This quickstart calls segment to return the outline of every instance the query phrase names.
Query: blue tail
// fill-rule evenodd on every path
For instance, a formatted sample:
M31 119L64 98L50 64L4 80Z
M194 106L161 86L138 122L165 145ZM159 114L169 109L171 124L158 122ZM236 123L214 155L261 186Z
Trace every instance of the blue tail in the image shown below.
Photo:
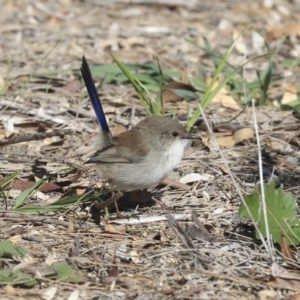
M90 99L99 124L106 138L111 139L111 135L105 116L101 103L101 102L98 96L97 92L91 73L89 66L84 56L82 58L81 72L90 98Z

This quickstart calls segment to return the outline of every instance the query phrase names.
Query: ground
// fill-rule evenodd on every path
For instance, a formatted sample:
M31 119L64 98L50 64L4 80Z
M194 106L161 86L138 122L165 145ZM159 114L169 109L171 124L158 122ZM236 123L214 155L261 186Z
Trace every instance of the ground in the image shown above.
M136 299L299 299L299 254L296 246L286 251L276 243L269 254L265 243L254 238L253 224L241 219L238 215L242 195L251 193L259 180L259 153L262 153L264 181L268 181L274 172L277 185L293 193L295 201L299 201L299 132L297 102L300 48L300 2L279 0L252 1L248 3L234 0L210 1L153 0L149 1L100 1L44 0L34 1L2 0L0 14L0 146L1 220L0 239L26 250L26 256L4 256L0 246L1 269L21 271L32 279L17 278L13 283L0 276L0 299ZM164 92L165 112L177 115L184 125L187 117L198 108L206 86L212 79L219 61L239 35L240 36L218 79L218 84L235 69L236 74L205 109L205 115L213 129L219 149L200 116L192 130L201 137L201 141L190 146L184 159L169 181L157 186L151 193L166 206L161 206L140 195L125 195L119 205L123 218L117 220L113 207L104 215L93 202L105 200L109 195L100 195L105 185L92 166L83 164L94 151L99 128L78 71L83 54L91 66L113 64L112 55L123 63L131 63L141 68L148 63L159 64L163 70L174 71L171 79L184 83L200 97L188 102L170 91ZM131 84L119 78L108 80L112 65L100 74L93 72L103 106L113 134L121 133L146 116L146 110ZM31 197L22 193L43 177L45 181ZM65 271L70 266L70 274L59 270L59 263ZM255 126L260 138L255 138ZM246 66L237 69L250 59ZM156 85L150 80L147 86Z

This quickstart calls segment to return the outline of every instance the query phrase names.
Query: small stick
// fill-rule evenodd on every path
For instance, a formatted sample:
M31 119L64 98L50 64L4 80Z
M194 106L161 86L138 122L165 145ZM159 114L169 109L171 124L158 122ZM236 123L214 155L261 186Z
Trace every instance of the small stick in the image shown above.
M23 136L16 136L8 139L4 139L0 140L0 146L8 145L18 143L35 140L39 140L52 137L54 136L58 136L62 137L73 132L73 130L69 129L65 130L63 130L51 132L38 133L22 135Z
M131 110L131 114L128 127L128 130L132 130L131 129L133 125L133 121L135 114L135 109L136 111L135 106L136 105L133 105Z

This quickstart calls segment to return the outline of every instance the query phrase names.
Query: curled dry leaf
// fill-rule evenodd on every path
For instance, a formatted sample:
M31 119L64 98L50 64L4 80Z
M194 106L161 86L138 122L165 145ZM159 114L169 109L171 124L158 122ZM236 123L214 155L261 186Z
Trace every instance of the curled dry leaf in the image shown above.
M48 254L46 259L45 262L46 265L51 266L55 260L56 258L56 253L54 249L50 247L48 247Z
M254 138L254 132L252 128L244 128L235 132L233 136L234 142L235 145L239 143L248 139Z
M153 284L154 283L152 278L150 277L139 275L135 276L129 275L123 275L121 276L120 276L118 281L124 286L130 288L135 286L136 287L151 287Z
M259 299L264 300L268 300L277 299L277 292L272 290L262 290L258 292Z
M212 101L212 103L220 104L221 106L235 110L240 110L240 106L229 94L224 85L220 90L215 96ZM209 85L212 79L211 77L210 77L206 79L207 84ZM213 87L212 90L214 90L219 84L220 83L216 82Z
M17 291L16 290L13 286L8 284L9 285L6 285L4 289L7 294L8 295L12 296L16 296L17 295Z
M81 88L81 83L79 79L77 78L72 80L71 80L67 82L67 84L61 89L63 89L72 94L73 94L80 90Z
M300 23L286 23L280 27L276 26L275 28L271 30L266 34L266 38L269 40L274 40L286 35L291 36L295 36L300 35Z
M220 136L220 133L214 133L217 144L221 147L230 148L239 143L248 139L254 138L254 133L252 128L244 128L234 132L234 134L229 136L222 132L223 136ZM214 140L208 136L206 137L202 137L202 142L207 146L210 148L215 149L216 145L214 144Z
M286 237L284 236L282 236L282 240L281 249L283 255L291 260L295 261L295 262L297 261L294 255L293 254L291 249L289 245Z
M186 175L180 179L180 182L185 184L193 182L202 181L208 181L212 179L213 177L212 175L206 174L202 175L198 173L191 173Z
M22 239L22 235L18 234L18 235L11 236L8 240L9 241L15 245Z
M42 293L41 297L42 295L42 299L46 300L50 300L54 299L54 297L58 289L58 287L56 287L52 286L48 288Z
M183 100L184 98L179 95L175 92L172 90L178 90L185 91L194 92L198 91L191 85L180 82L172 81L163 87L163 98L164 102L175 102Z
M73 291L68 298L68 300L78 300L79 298L79 290L77 289Z
M291 83L286 87L285 91L281 100L281 104L287 104L297 99L297 84L295 83Z

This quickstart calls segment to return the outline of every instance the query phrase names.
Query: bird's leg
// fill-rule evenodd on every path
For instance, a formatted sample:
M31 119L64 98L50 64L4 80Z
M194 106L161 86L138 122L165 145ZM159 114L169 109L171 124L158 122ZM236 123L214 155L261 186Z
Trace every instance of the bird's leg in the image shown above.
M96 209L102 210L106 207L107 207L113 203L115 204L116 211L118 219L122 217L118 208L117 201L119 199L123 196L123 193L121 192L117 192L112 194L111 198L105 201L100 203L98 202L94 205Z
M119 210L117 200L121 198L121 196L118 197L118 198L114 203L117 216L117 218L122 218L122 216Z

